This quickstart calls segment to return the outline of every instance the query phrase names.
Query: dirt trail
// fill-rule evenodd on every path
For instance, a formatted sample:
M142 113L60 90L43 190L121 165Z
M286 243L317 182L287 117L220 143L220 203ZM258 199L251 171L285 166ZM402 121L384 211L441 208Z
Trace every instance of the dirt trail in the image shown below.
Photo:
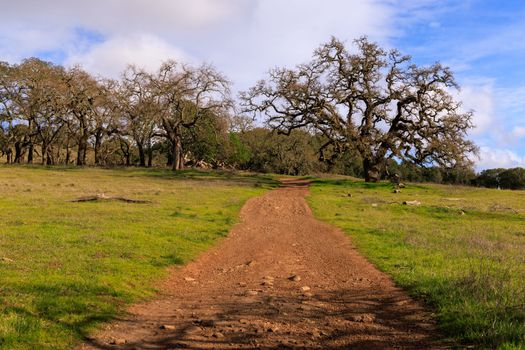
M439 341L432 318L403 291L396 287L388 276L380 272L360 255L341 231L314 218L305 200L308 191L306 182L285 181L283 187L248 201L241 211L241 221L222 242L185 267L174 269L169 278L162 286L162 294L155 300L131 307L127 316L111 324L77 348L78 350L109 349L442 349L447 348Z

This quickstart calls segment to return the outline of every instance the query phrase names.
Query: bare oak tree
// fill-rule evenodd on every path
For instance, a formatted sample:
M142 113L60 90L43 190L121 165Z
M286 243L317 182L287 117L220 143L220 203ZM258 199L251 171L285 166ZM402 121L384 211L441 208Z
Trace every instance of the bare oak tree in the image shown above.
M122 76L122 83L120 84L118 101L121 118L119 123L121 135L120 142L120 146L129 146L129 141L125 140L130 136L138 149L139 157L139 166L146 166L146 154L150 154L148 162L151 166L151 152L152 140L155 136L156 124L155 120L160 112L152 82L152 75L130 64L124 72Z
M160 113L158 117L160 129L159 135L164 137L170 142L171 148L172 166L173 170L181 169L183 165L183 148L182 137L184 128L191 128L208 114L222 115L233 105L230 96L229 83L226 78L210 65L203 65L197 68L171 61L166 61L160 68L152 80L156 88Z
M294 129L305 128L323 135L326 141L320 150L320 158L330 149L336 155L346 150L358 152L362 158L366 181L378 181L387 159L393 158L423 165L436 164L447 168L468 162L468 154L476 151L475 145L466 138L466 133L472 126L472 112L462 111L460 102L456 101L451 92L458 87L450 70L437 63L428 67L419 67L411 62L410 57L401 55L397 50L386 51L366 38L361 38L355 41L357 52L351 54L339 40L333 39L316 50L312 61L292 69L277 68L270 71L268 79L259 82L247 92L240 94L245 112L264 115L269 126L287 135Z
M91 135L96 116L103 102L100 84L98 81L80 67L73 67L67 71L65 82L67 87L65 98L69 116L71 116L69 123L70 130L77 142L77 157L76 164L82 166L86 164L86 156L89 144L89 139Z

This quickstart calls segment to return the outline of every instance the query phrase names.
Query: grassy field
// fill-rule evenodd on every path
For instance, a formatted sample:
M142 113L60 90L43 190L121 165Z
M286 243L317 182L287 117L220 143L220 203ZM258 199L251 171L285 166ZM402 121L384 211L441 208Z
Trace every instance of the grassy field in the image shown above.
M119 170L25 167L1 166L0 174L0 349L68 349L102 321L106 321L120 311L127 303L152 295L155 283L166 273L166 266L185 263L226 234L236 219L239 209L248 198L260 194L275 184L269 177L251 175L235 175L228 173L184 171L176 174L166 170L123 169ZM120 196L151 201L145 204L104 201L78 203L71 202L77 197L102 193L108 196Z
M392 275L396 282L414 295L422 299L434 310L444 332L455 341L478 348L498 349L525 349L525 191L509 191L434 185L410 185L400 193L394 193L391 185L386 183L372 184L349 180L319 179L314 181L309 198L309 202L316 216L340 227L349 234L357 248L382 270ZM408 206L401 203L407 200L416 200L422 203L418 206Z

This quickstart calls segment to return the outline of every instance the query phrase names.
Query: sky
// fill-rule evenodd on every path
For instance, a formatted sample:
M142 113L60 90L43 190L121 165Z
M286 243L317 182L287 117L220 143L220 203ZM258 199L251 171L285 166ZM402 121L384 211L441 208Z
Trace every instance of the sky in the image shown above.
M257 82L270 68L285 66L290 67L309 60L317 47L334 36L351 46L352 40L364 35L388 48L397 48L405 54L411 55L415 64L426 65L439 61L452 69L461 87L458 96L466 110L474 110L475 127L468 135L481 148L475 169L525 166L525 1L521 0L209 0L22 0L13 1L3 0L0 15L0 60L16 64L26 57L37 57L67 66L79 64L92 73L117 79L126 65L132 63L150 70L156 69L162 61L173 59L196 64L211 63L232 81L234 91L243 91Z

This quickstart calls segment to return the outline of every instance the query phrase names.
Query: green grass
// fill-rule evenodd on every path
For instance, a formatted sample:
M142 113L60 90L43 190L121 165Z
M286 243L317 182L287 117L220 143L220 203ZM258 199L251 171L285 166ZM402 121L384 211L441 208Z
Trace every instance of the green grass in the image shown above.
M425 301L434 311L443 331L458 344L473 345L477 348L525 349L525 191L502 191L486 189L433 185L410 185L400 193L394 194L391 185L386 183L373 184L343 179L316 179L314 183L308 200L316 216L340 227L351 236L354 243L363 254L378 267L389 274L413 295ZM408 206L400 204L407 200L417 200L421 202L421 206Z
M249 198L262 193L276 183L270 177L224 172L181 171L176 174L167 170L127 169L117 170L0 166L0 349L67 349L76 343L103 321L107 321L123 310L125 304L153 295L155 283L165 276L167 266L186 263L226 234L236 219L241 206ZM76 203L70 202L79 196L101 194L149 200L150 204L136 204L111 201Z

